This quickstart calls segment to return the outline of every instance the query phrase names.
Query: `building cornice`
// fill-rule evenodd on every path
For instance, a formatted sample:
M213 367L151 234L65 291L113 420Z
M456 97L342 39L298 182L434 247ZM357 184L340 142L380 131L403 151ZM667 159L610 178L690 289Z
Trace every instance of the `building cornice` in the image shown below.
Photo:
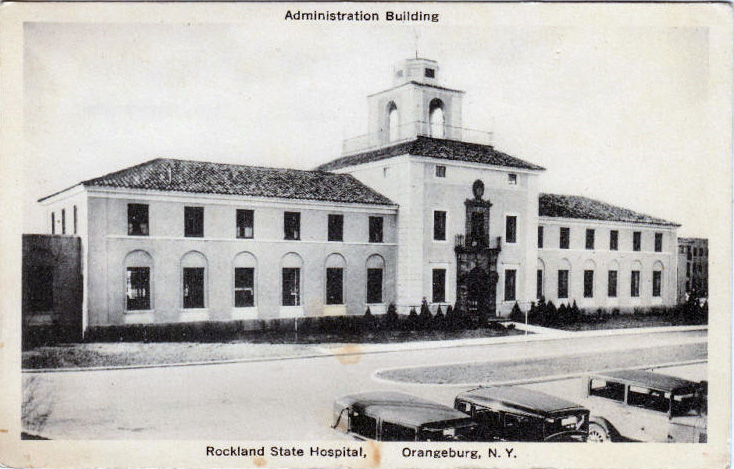
M594 224L606 226L610 226L630 228L631 227L674 231L678 229L679 225L655 224L656 223L638 222L614 221L591 219L584 219L557 217L551 217L539 215L539 223L568 224L578 224L587 225Z

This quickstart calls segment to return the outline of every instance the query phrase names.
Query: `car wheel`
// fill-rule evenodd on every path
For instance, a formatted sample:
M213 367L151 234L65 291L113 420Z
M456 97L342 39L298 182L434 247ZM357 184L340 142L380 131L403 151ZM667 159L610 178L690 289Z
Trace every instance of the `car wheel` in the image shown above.
M589 423L589 431L588 435L587 442L596 443L604 443L611 442L611 436L609 430L604 426L597 423Z

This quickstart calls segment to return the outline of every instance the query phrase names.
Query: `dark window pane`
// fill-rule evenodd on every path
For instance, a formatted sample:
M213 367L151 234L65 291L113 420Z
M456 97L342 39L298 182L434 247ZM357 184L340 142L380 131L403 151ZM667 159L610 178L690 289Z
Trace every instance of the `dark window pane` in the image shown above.
M434 211L434 240L446 240L446 211Z
M506 241L509 243L516 243L517 220L517 216L506 216Z
M595 241L595 230L593 229L586 229L586 249L588 250L592 250L594 249Z
M537 242L538 248L543 248L544 244L544 227L542 226L538 226L538 238Z
M250 239L254 237L254 210L238 209L236 212L237 234L237 237L240 238Z
M204 207L185 207L185 237L204 237Z
M55 224L55 212L52 212L51 215L51 234L55 234L56 229ZM689 254L690 256L690 253Z
M625 385L621 383L608 382L600 379L592 379L590 385L590 395L596 396L621 402L624 401L625 391Z
M369 219L369 242L374 243L383 243L383 217L370 216Z
M611 230L610 233L610 250L614 251L618 250L618 231L616 230Z
M205 268L184 268L183 303L183 308L204 308L204 280Z
M653 289L652 296L655 297L661 297L662 281L662 271L653 271L653 286L652 284Z
M593 297L594 270L584 270L584 297L589 298Z
M435 69L431 68L425 68L425 77L430 78L435 78Z
M326 268L326 304L331 305L338 305L343 304L343 268Z
M235 307L250 307L254 306L254 268L235 268Z
M300 268L283 268L282 273L282 306L300 306Z
M66 214L65 209L62 209L61 212L61 222L62 234L66 234Z
M633 232L633 251L640 251L641 249L641 232Z
M470 245L486 245L487 241L485 235L485 223L484 214L480 212L472 212L471 215L471 238Z
M563 249L569 249L570 243L570 228L565 227L561 227L560 230L560 248Z
M608 273L608 297L617 297L617 279L618 273L614 270L610 270Z
M441 178L445 178L446 176L446 166L440 165L436 165L435 170L435 176Z
M640 292L639 287L640 289L640 271L632 271L631 274L631 296L634 297L639 297Z
M558 270L558 299L564 299L568 298L568 280L569 270Z
M505 270L505 282L504 301L514 301L516 298L516 270L512 269L507 269L509 270Z
M27 280L28 307L30 311L37 312L46 312L53 311L54 307L53 290L53 266L31 266L28 271Z
M328 241L343 241L343 222L344 218L343 215L330 214L328 217Z
M541 269L537 269L536 280L536 298L539 299L543 297L544 296L543 291L543 270Z
M147 204L128 204L128 235L135 236L145 236L149 235L149 210Z
M78 213L77 206L73 206L73 229L74 234L78 234Z
M383 270L378 268L373 268L367 270L367 303L383 303L382 294Z
M655 233L655 252L662 252L663 240L663 234L661 233Z
M300 212L284 212L284 239L289 240L300 240Z
M446 269L433 269L432 280L433 291L432 302L434 303L445 302L445 293Z
M150 269L147 267L132 267L127 269L126 286L127 310L150 310Z

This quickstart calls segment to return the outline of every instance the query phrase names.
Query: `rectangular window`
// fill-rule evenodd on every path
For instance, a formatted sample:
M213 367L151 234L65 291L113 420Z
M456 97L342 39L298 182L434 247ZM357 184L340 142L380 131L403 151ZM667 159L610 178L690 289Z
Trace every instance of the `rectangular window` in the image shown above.
M371 216L369 218L369 242L374 243L383 243L383 217Z
M133 236L149 236L149 208L147 204L128 204L128 235Z
M431 68L425 68L424 75L428 78L435 78L435 69Z
M517 174L511 173L509 174L508 175L508 184L511 185L517 185Z
M615 270L608 270L608 297L617 297L617 293L618 287L617 288L618 272Z
M205 274L205 268L183 268L183 306L185 309L194 308L205 308L204 296L205 286L204 288Z
M505 276L504 301L515 301L516 297L516 269L505 269Z
M506 243L516 243L517 237L516 239L517 225L517 216L506 216Z
M240 209L236 209L237 238L248 239L252 239L254 236L254 210Z
M585 246L587 250L593 250L595 245L595 230L593 229L586 229L586 235Z
M540 299L544 296L543 291L543 270L541 269L537 269L536 280L536 299Z
M255 303L254 298L254 268L248 267L250 268L235 268L235 282L234 286L235 302L235 307L253 307Z
M543 248L544 244L544 227L542 226L538 226L538 235L537 244L538 248Z
M610 250L614 251L618 250L618 230L611 230L610 233Z
M558 270L558 299L564 299L568 298L568 286L569 270Z
M560 249L569 249L570 245L570 228L566 227L561 227L560 230Z
M344 216L339 214L328 214L328 241L335 241L339 242L343 241L343 236Z
M655 233L655 243L654 248L655 252L662 252L663 244L663 234L661 233Z
M383 303L382 295L383 275L383 270L379 268L371 268L367 270L367 303Z
M128 311L141 310L150 310L150 269L147 267L127 267L126 284L126 308Z
M640 297L640 271L633 270L631 273L631 280L630 291L631 297Z
M300 291L300 268L282 268L282 306L298 306L301 304Z
M472 212L471 215L471 240L470 245L474 243L484 245L486 244L484 225L485 227L484 218L484 214L480 212Z
M73 229L74 234L78 234L78 214L77 207L75 204L73 207Z
M687 262L686 267L686 276L689 277L691 276L691 263L689 262Z
M66 214L65 209L62 209L61 212L61 224L62 234L66 234Z
M633 232L633 251L640 251L641 249L641 232Z
M36 312L49 312L54 310L54 288L53 267L48 265L37 265L35 266L30 266L27 272L27 280L28 284L27 293L28 293L27 304L29 311Z
M55 224L55 212L52 212L51 215L51 234L55 234L55 229L56 231ZM689 259L690 257L690 252L689 254Z
M594 270L584 270L584 298L593 298L594 282Z
M185 207L185 211L184 215L185 219L185 237L204 237L204 207Z
M326 305L339 305L343 304L343 268L326 268Z
M284 240L300 240L300 212L284 212Z
M437 241L446 241L446 211L434 211L434 222L433 239Z
M435 177L440 178L445 178L446 176L446 166L440 165L436 165L435 168Z
M653 271L652 284L652 297L660 297L662 288L662 271L656 270Z
M445 269L433 269L432 274L432 303L442 303L446 301L445 293L446 271Z

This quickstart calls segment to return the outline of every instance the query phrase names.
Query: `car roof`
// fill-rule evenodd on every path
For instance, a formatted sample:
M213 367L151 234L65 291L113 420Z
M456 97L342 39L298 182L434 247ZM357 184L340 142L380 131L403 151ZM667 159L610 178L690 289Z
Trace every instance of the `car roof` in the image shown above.
M438 403L415 396L395 391L375 391L344 396L336 400L336 404L343 408L350 407L372 417L409 426L417 427L432 423L447 421L463 420L471 424L471 419L467 415L452 408Z
M643 387L647 387L666 392L673 392L685 388L693 388L698 387L699 383L676 377L642 370L623 370L619 371L615 371L595 373L594 375L603 378L608 378L625 381L631 384Z
M527 388L514 386L495 386L491 387L482 387L459 394L457 397L480 404L501 403L508 406L517 408L526 412L544 415L565 410L578 409L583 409L583 407L574 402Z

